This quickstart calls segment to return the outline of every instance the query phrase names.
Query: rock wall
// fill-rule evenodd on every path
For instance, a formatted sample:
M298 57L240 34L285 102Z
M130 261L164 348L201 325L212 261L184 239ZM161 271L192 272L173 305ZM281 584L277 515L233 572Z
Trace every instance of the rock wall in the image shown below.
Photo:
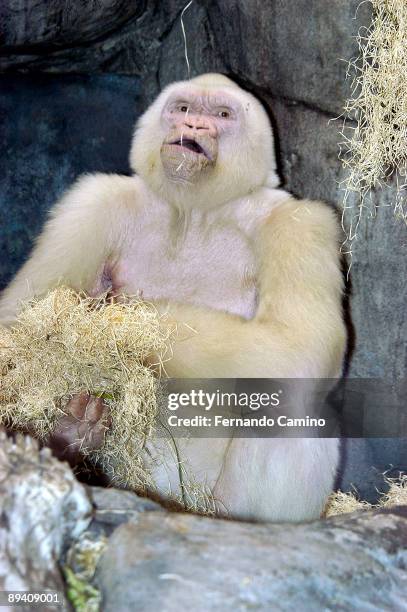
M5 160L0 186L0 289L16 271L29 251L35 237L41 229L47 212L61 193L81 174L94 171L128 173L129 169L127 158L135 117L141 112L138 78L111 74L107 75L87 75L19 74L0 74L0 134Z
M4 286L26 255L53 201L80 173L93 170L128 172L127 156L133 120L166 83L187 77L180 17L187 0L125 2L121 0L106 1L4 0L0 7L0 89L1 137L6 155L6 174L0 185L0 286ZM184 16L191 76L208 71L223 71L260 97L270 110L278 132L279 163L285 187L301 197L321 198L336 206L342 199L340 183L345 176L337 157L339 122L330 121L339 115L350 89L346 76L346 61L358 52L354 37L360 27L370 24L369 2L333 0L328 4L323 0L195 0ZM352 359L349 374L359 377L377 376L387 380L406 376L407 361L406 261L406 227L392 218L391 208L382 208L375 220L364 220L356 247L351 276ZM392 466L394 472L407 468L407 445L402 441L347 441L343 483L345 489L353 482L370 501L382 482L380 472ZM388 204L392 191L376 193L377 202Z
M280 611L349 610L405 610L405 595L407 551L407 507L401 505L374 511L353 513L303 524L255 524L168 512L157 504L126 491L83 486L76 480L67 464L54 459L47 448L39 451L35 441L20 437L14 442L1 433L0 439L0 586L2 590L33 590L38 593L49 590L58 595L59 604L27 605L19 608L24 612L40 608L43 612L77 610L113 612L142 611L176 612L180 610L231 612L237 610Z

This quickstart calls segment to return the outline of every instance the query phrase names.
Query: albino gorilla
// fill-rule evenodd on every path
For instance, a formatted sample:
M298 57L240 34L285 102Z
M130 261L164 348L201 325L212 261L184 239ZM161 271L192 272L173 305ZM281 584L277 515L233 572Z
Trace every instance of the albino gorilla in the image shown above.
M94 295L107 291L141 296L169 314L172 321L186 324L197 331L175 345L173 358L165 365L170 377L328 378L340 376L345 344L345 330L341 311L342 283L338 244L339 232L335 214L323 203L297 200L278 187L272 131L266 112L254 97L220 74L207 74L185 82L170 84L137 123L130 157L134 176L95 174L82 177L55 207L30 257L3 294L0 303L0 323L13 323L21 303L62 283ZM337 439L181 439L182 451L194 473L210 487L221 514L251 520L308 520L319 516L333 485L339 456ZM66 408L71 424L60 435L63 444L70 444L86 425L88 444L100 445L106 406L85 394L73 398ZM154 464L154 446L148 454L161 497L180 492L178 463L169 456L165 465Z

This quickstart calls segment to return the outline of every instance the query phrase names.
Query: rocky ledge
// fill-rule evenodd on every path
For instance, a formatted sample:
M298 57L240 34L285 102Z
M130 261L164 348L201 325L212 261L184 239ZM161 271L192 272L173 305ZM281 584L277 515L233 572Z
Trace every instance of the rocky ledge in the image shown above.
M52 457L47 448L40 451L33 440L21 437L11 440L3 433L0 442L0 590L50 590L59 592L65 609L116 611L141 610L261 610L347 610L351 609L388 610L404 610L407 587L407 507L400 506L385 510L354 513L305 524L254 524L209 518L167 511L157 504L127 491L86 486L79 483L68 466ZM58 609L51 603L41 607L43 611Z

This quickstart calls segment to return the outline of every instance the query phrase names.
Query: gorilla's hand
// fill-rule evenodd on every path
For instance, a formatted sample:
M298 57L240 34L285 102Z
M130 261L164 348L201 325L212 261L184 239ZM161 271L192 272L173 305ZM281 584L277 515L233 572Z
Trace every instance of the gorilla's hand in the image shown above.
M94 397L86 393L78 393L67 403L65 415L59 419L55 429L46 440L46 445L50 447L59 459L68 461L72 467L78 464L87 452L101 448L103 444L105 435L111 424L108 408L101 398Z

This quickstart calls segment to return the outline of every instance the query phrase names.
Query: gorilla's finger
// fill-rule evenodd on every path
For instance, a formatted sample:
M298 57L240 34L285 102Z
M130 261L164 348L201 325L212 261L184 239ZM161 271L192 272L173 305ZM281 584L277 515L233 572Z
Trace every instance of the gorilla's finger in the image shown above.
M71 415L77 419L81 420L84 418L86 410L89 400L91 396L87 392L82 392L73 396L66 406L67 413Z
M91 396L86 407L84 418L91 423L97 423L101 418L106 410L106 406L102 398L95 397Z

